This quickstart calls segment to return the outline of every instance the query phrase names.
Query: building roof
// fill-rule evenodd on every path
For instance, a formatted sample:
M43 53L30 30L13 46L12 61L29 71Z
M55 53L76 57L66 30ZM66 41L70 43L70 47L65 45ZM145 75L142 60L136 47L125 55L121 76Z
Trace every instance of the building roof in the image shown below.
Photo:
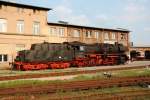
M48 10L46 11L51 10L53 9L50 8L37 6L29 5L18 3L6 1L2 1L2 0L0 1L0 5L8 5L17 7L21 7L33 9L44 10Z
M142 46L133 46L130 48L150 48L150 46L146 45Z
M123 32L131 32L129 30L120 28L115 29L105 28L96 27L88 26L77 25L71 24L66 23L68 22L60 23L48 22L48 25L52 25L63 26L68 26L72 27L83 28L96 29L101 30L110 31Z

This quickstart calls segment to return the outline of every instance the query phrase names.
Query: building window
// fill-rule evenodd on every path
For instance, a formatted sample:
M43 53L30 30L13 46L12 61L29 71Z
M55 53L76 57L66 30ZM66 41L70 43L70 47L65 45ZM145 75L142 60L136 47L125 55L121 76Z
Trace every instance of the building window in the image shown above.
M40 33L40 22L34 22L33 25L33 34L35 35L39 35Z
M8 55L6 54L0 54L0 62L7 62L8 60Z
M109 38L109 33L105 33L104 35L104 39L108 40Z
M121 40L126 40L126 34L125 33L121 33Z
M87 38L91 38L92 36L92 31L86 31L86 36Z
M3 55L3 61L6 62L8 61L8 55L4 54L6 55Z
M0 32L7 32L7 20L5 19L0 19Z
M99 37L99 32L95 32L95 38L98 39Z
M85 47L84 46L80 46L79 50L80 48L80 51L85 51Z
M59 33L58 31L59 35L60 36L64 36L64 28L59 28Z
M112 39L116 39L116 33L112 33Z
M24 31L24 21L23 20L19 20L18 22L17 20L17 32L19 33L23 33Z
M80 30L75 29L74 31L73 29L73 37L80 37Z
M25 49L25 45L23 44L16 44L16 51L26 50Z
M57 36L57 31L55 27L50 27L49 30L49 34L52 36Z

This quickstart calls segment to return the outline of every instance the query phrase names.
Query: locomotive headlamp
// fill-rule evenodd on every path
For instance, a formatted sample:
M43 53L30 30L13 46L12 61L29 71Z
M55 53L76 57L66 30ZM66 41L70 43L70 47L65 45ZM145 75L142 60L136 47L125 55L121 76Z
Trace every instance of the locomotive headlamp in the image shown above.
M59 60L60 59L63 57L59 56Z

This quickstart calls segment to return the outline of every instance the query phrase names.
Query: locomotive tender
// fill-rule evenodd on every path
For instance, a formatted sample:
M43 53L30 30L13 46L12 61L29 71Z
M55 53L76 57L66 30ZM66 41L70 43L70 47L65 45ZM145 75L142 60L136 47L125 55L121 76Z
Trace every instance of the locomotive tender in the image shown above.
M14 69L19 70L31 70L50 69L60 69L72 67L79 67L92 66L109 65L113 65L124 64L127 60L128 58L126 54L125 53L127 50L128 49L121 44L117 43L113 44L101 43L87 44L75 41L74 42L54 43L46 43L48 42L33 44L32 43L31 48L32 49L28 50L19 51L14 63Z

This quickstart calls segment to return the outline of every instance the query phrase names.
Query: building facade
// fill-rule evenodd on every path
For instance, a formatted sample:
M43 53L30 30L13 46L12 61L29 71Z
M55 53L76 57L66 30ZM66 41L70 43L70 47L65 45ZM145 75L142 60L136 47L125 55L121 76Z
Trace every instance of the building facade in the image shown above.
M41 43L45 41L47 42L56 43L69 42L74 41L78 41L86 43L113 43L117 42L122 43L126 46L129 47L129 32L128 30L120 29L110 29L94 27L85 26L73 25L66 23L48 23L47 18L47 12L52 9L48 8L29 5L20 4L3 1L0 1L0 69L9 67L8 63L13 61L17 53L17 51L26 49L30 49L31 44L36 43Z
M50 22L48 23L49 27L49 36L51 41L53 37L53 42L60 42L58 43L66 41L67 42L77 41L91 44L92 43L107 43L114 44L116 42L122 43L124 45L128 47L129 47L129 32L128 30L114 29L102 28L86 26L74 25L66 23L52 23ZM59 40L61 41L58 41Z
M150 46L133 46L130 48L130 52L133 51L139 52L140 54L140 56L144 57L145 56L145 52L148 51L150 51Z

